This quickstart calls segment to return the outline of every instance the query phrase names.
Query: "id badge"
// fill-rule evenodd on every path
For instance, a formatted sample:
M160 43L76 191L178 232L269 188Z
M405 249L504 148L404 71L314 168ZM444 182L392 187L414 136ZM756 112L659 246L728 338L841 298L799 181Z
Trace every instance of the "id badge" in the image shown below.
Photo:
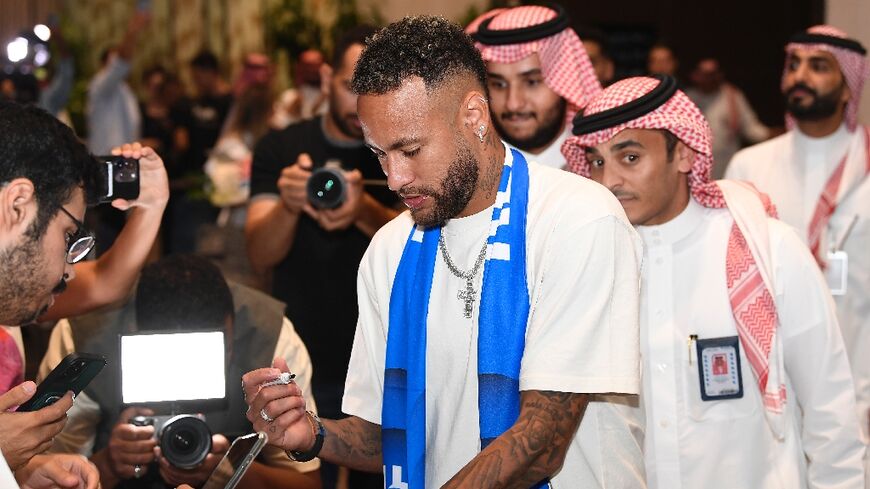
M696 341L700 382L700 393L703 401L712 401L737 398L743 398L742 374L740 366L739 341L737 336L720 338L700 339Z
M832 295L845 295L847 290L848 262L848 254L842 250L832 251L827 252L825 274L826 280Z

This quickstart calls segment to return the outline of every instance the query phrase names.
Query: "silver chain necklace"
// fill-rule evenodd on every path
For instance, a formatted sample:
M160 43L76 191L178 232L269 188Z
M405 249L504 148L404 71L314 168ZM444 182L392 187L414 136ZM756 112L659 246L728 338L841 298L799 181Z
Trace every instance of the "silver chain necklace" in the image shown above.
M476 297L476 292L473 287L474 278L479 270L484 260L486 252L487 244L486 239L483 245L473 267L470 271L466 272L461 271L452 261L446 246L443 231L440 235L438 244L445 262L451 273L457 277L466 281L466 285L464 289L460 289L457 294L457 299L464 302L464 318L472 318L473 305Z

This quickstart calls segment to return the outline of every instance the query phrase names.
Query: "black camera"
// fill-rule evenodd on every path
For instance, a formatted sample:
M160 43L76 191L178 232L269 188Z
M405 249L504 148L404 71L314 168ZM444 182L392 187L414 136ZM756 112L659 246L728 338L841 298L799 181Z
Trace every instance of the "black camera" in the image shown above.
M103 165L101 188L101 192L99 202L106 203L116 199L122 199L131 200L136 199L139 195L140 188L139 175L139 160L131 158L126 158L122 156L98 156L97 159L99 163Z
M210 452L212 448L212 434L202 415L181 414L179 415L149 416L136 416L130 419L130 423L137 426L154 426L154 435L157 440L162 452L162 456L173 466L183 469L191 469L201 464Z
M333 209L341 206L347 198L347 183L343 173L342 167L340 162L336 160L329 160L324 166L314 170L308 180L306 185L307 193L307 197L313 208L320 209Z

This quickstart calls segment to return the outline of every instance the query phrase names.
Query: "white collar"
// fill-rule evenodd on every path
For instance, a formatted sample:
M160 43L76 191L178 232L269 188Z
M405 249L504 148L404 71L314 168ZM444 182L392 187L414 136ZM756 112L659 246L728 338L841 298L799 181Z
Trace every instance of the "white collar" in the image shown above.
M564 131L542 151L538 154L533 154L517 148L523 155L528 162L534 162L541 165L553 168L562 169L567 163L565 157L561 152L561 148L564 142L572 135L571 130L571 124L567 124Z
M693 232L702 222L706 213L706 209L690 197L687 206L679 215L667 222L659 225L641 226L636 226L636 229L647 247L652 247L664 244L671 245L685 238Z
M814 149L823 149L826 147L835 148L848 143L850 134L844 121L836 131L829 135L818 138L812 137L803 133L795 126L794 133L796 143L801 146Z

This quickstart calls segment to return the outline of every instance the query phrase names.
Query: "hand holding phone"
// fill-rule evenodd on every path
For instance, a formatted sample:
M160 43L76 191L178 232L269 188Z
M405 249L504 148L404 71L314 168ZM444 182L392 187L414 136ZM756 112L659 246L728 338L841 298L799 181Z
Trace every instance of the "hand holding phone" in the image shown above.
M100 355L73 352L62 360L37 387L35 394L26 402L20 405L17 411L21 412L28 411L34 411L54 403L70 391L77 395L93 380L106 364L106 358Z
M216 467L209 478L202 487L202 489L234 489L266 443L266 435L263 431L242 436L234 440L226 454Z
M27 381L14 387L0 396L0 451L11 469L15 471L22 467L34 456L47 450L52 444L52 440L63 428L65 424L67 411L71 408L73 403L71 394L67 394L54 404L43 408L35 412L18 412L10 410L32 398L36 390L36 384L31 381Z
M98 156L97 159L103 166L102 179L102 186L99 201L102 203L107 203L117 199L135 200L139 195L140 190L139 167L139 160L122 156L117 156L109 155L107 156Z

